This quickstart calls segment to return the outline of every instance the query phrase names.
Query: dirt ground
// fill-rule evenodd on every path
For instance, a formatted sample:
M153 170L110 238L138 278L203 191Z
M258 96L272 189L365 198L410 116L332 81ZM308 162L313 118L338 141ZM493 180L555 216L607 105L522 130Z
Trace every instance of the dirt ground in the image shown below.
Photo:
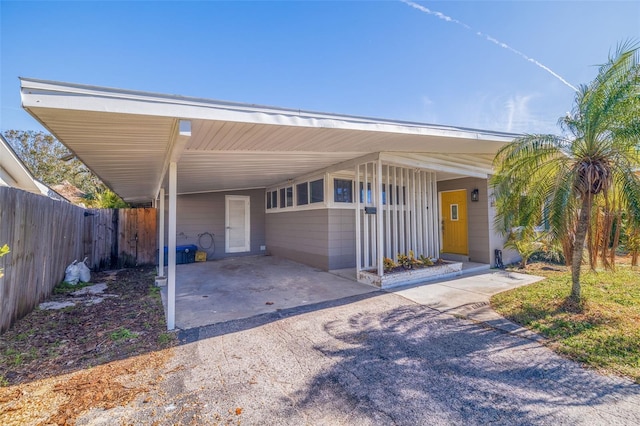
M177 340L174 334L167 331L159 289L153 285L155 272L153 266L115 271L110 271L93 274L91 283L104 283L108 286L103 295L96 295L102 300L98 304L95 297L80 297L69 294L77 289L56 289L47 302L78 302L73 306L55 310L37 309L14 324L12 328L0 336L0 424L74 424L78 415L92 408L107 408L125 404L140 394L157 386L163 377L158 373L170 357Z

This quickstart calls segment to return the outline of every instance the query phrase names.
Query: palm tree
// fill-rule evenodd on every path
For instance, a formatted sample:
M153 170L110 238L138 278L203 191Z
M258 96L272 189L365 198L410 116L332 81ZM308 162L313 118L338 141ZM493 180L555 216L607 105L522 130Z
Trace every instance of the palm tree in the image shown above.
M506 234L515 226L532 227L548 220L552 236L561 239L571 238L570 251L572 282L571 298L579 303L581 297L580 276L585 240L590 222L592 206L598 197L606 197L611 190L618 190L621 203L633 223L640 224L640 179L636 173L640 168L640 75L639 46L628 42L620 45L606 63L600 66L596 77L589 85L581 85L577 91L572 111L558 120L564 136L549 134L528 134L503 147L497 154L494 162L496 173L491 180L497 208L496 224Z

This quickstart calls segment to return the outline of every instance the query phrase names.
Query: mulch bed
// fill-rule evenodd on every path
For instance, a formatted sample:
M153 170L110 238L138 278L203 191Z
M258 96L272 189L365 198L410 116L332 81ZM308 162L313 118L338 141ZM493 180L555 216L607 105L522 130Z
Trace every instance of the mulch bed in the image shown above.
M0 337L0 422L3 426L28 424L41 425L74 425L79 417L91 409L107 409L123 405L160 387L169 361L173 356L172 347L178 343L174 333L167 332L159 290L154 284L154 267L130 269L93 274L92 283L107 283L106 291L109 295L96 304L86 303L91 297L80 298L69 294L77 289L58 290L46 302L64 302L81 299L85 302L59 310L36 310L15 323L12 328ZM144 402L151 401L146 395Z
M159 289L154 286L155 269L151 266L92 274L92 283L104 282L108 286L105 292L114 296L104 298L101 303L88 305L81 303L59 310L35 310L14 324L11 329L0 336L0 386L12 385L62 374L166 348L177 344L174 334L166 332L166 324ZM71 289L51 296L46 300L59 302L74 300Z

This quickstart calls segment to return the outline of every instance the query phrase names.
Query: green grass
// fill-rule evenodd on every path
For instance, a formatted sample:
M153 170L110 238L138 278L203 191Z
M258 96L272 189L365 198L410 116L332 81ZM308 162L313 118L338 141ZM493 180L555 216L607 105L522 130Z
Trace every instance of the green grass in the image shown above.
M137 337L138 334L127 329L122 327L120 327L115 331L110 334L110 336L111 340L115 341L115 342L123 340L128 340Z
M595 272L583 271L581 275L583 301L579 306L569 301L571 282L570 272L550 272L537 270L532 273L547 276L546 280L495 295L491 300L492 307L503 316L536 332L549 339L549 347L568 357L597 369L629 377L640 384L640 273L627 266L618 266L615 272L607 271Z
M175 338L175 335L169 332L163 332L158 335L158 343L163 346L166 346L173 342Z
M26 362L29 362L38 358L38 353L36 348L32 348L26 353L20 351L12 348L7 348L4 352L0 358L0 362L13 366L20 366Z
M156 300L161 300L161 289L155 285L149 288L149 293L152 298Z
M63 281L55 286L53 290L53 294L65 294L73 292L85 287L95 284L94 283L90 283L79 282L74 285Z

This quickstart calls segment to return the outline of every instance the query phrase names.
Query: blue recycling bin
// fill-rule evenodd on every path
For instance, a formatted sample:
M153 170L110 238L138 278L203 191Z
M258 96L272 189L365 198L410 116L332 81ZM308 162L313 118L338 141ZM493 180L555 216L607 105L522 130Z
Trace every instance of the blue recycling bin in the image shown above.
M197 249L197 245L181 245L176 247L176 264L181 264L194 263ZM164 266L168 266L168 248L166 245L164 248ZM158 253L157 251L156 262L157 264L158 258Z

